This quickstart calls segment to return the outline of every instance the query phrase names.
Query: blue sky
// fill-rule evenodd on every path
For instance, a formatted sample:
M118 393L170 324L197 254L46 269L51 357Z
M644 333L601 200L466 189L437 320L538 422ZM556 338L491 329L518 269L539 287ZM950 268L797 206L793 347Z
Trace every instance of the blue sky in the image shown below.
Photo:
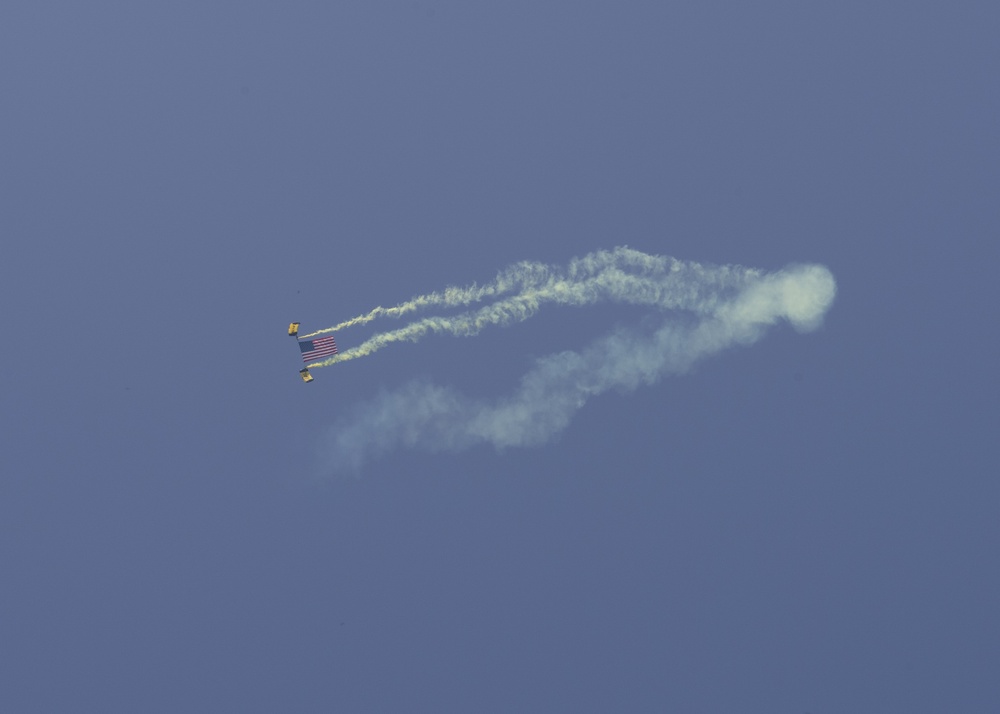
M0 292L5 330L0 497L0 701L8 711L745 711L750 712L989 711L996 705L1000 643L996 454L999 189L998 11L989 3L505 3L435 2L82 4L12 1L0 13ZM780 324L754 345L734 347L647 388L595 396L550 443L499 451L482 444L457 453L396 448L346 478L323 465L329 432L379 396L419 379L489 403L511 393L540 357L585 346L620 326L640 325L649 311L626 305L546 308L530 321L467 339L439 336L324 369L303 386L288 321L312 330L427 291L487 280L521 259L553 263L620 245L684 260L778 270L792 263L822 263L837 277L838 295L821 329L806 335ZM342 349L372 334L375 325L337 334Z

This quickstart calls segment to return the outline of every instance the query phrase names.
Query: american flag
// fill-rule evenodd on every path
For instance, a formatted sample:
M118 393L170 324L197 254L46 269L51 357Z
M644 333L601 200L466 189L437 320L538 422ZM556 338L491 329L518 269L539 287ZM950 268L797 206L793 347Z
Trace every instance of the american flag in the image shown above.
M298 342L303 358L303 362L308 363L316 359L336 354L338 351L333 335L312 340L302 340Z

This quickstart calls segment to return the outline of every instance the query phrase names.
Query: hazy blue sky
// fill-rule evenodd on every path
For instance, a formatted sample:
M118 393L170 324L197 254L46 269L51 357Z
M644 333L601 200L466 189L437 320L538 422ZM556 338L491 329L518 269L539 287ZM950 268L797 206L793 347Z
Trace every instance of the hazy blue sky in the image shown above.
M4 330L0 499L0 709L6 712L944 712L995 712L1000 695L999 379L1000 5L987 2L398 2L9 2L0 11L0 295ZM650 318L637 306L548 307L531 321L468 338L434 336L321 370L304 386L288 321L313 330L430 290L488 280L521 259L554 263L620 245L686 260L778 270L795 263L825 264L837 279L838 296L820 330L802 335L785 324L647 388L596 395L551 442L526 448L393 449L351 476L331 472L327 443L369 404L418 380L488 404L514 392L539 359ZM337 334L343 350L373 334L375 323Z

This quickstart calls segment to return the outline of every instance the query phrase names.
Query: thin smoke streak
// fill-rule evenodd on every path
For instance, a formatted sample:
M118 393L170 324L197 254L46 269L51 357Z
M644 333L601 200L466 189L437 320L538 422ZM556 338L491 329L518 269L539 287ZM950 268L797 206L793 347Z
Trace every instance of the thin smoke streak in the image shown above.
M721 298L759 278L761 271L737 266L705 266L647 254L623 246L610 251L599 251L571 261L566 269L535 263L520 263L503 272L497 280L482 288L453 288L448 291L418 297L389 310L381 308L341 324L359 324L395 310L394 315L415 311L449 294L454 297L447 306L455 307L481 300L485 293L511 292L517 286L521 291L476 310L449 316L432 316L410 323L404 327L379 333L357 346L330 358L309 365L310 369L328 366L370 355L391 344L406 341L415 342L432 333L448 333L459 336L472 336L493 325L503 326L530 319L544 303L580 306L611 302L679 309L700 313L712 310Z
M436 306L452 308L466 306L518 290L524 292L537 288L552 280L559 269L554 266L532 261L522 261L500 272L494 280L482 286L450 287L442 291L418 296L390 308L379 306L368 312L327 328L303 335L303 339L367 323L382 317L397 318L428 307ZM571 260L566 272L574 279L584 279L609 267L631 267L639 270L661 272L678 262L673 259L650 255L622 246L609 251L599 251Z

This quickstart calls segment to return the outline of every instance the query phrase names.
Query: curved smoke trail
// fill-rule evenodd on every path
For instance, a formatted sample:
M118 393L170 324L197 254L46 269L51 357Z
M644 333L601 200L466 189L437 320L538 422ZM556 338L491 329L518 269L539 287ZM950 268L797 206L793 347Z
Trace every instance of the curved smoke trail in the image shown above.
M500 272L494 280L482 286L450 287L442 291L418 296L390 308L379 306L366 313L332 326L299 336L304 339L367 323L382 317L397 318L428 307L463 307L516 291L520 294L529 293L549 285L573 283L597 277L609 270L634 271L637 276L663 275L672 271L701 269L696 263L685 263L669 257L652 255L622 246L609 251L599 251L571 260L566 269L538 262L524 261L515 264ZM740 271L748 271L752 269L734 268ZM713 270L726 270L714 266Z
M448 333L461 336L473 336L492 324L502 326L528 319L545 303L578 306L607 302L652 306L703 313L714 308L719 300L759 278L760 270L738 266L707 266L666 257L650 255L620 246L612 251L599 251L574 260L564 269L539 263L519 263L501 273L495 281L483 287L454 288L414 298L393 308L379 308L334 327L312 333L307 337L367 322L383 316L397 317L434 304L457 307L518 290L513 295L493 302L477 310L450 316L430 316L400 328L376 334L360 345L318 362L308 365L309 369L327 366L369 355L392 343L418 340L431 333Z
M332 427L322 446L331 471L357 470L370 458L403 445L432 451L461 449L485 442L500 448L544 443L565 428L575 413L592 397L612 389L627 391L656 382L664 376L684 372L699 360L736 344L753 344L771 326L784 319L802 333L818 328L837 294L833 275L821 265L794 266L772 273L732 266L708 266L671 260L620 249L583 257L562 271L547 267L543 280L513 280L520 292L475 311L448 318L431 318L376 336L356 349L372 351L399 339L416 339L429 332L474 334L487 325L500 325L526 319L544 302L579 305L616 301L653 306L661 310L685 310L697 316L694 323L673 321L665 311L659 321L631 329L620 329L597 340L579 352L566 351L539 359L513 394L495 401L473 400L445 387L416 382L378 396Z

